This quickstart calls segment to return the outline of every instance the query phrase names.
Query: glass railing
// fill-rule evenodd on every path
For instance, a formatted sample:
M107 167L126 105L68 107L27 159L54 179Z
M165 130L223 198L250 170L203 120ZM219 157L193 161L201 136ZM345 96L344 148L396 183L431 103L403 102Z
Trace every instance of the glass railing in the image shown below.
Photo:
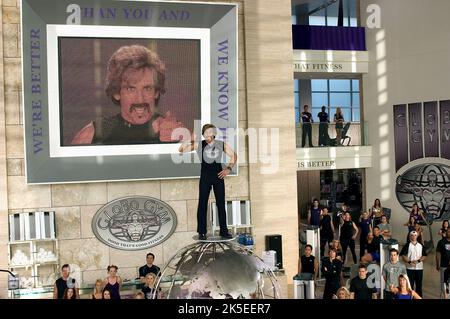
M311 147L309 143L309 136L308 132L311 132L311 137L312 147L316 147L355 146L368 146L368 122L345 122L340 132L340 139L337 139L337 131L335 123L313 123L305 125L298 123L296 127L296 148ZM305 135L305 138L303 142L303 135Z

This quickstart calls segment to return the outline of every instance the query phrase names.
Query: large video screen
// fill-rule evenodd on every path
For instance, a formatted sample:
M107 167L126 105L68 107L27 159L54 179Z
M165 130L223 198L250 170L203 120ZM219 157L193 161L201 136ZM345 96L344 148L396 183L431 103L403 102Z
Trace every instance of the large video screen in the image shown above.
M80 0L76 4L66 0L22 0L23 95L27 184L38 184L132 180L190 178L200 176L200 165L193 153L180 155L178 151L185 133L201 137L201 126L211 122L222 132L238 128L238 103L237 4L144 1ZM237 136L223 134L225 142L237 151Z
M191 133L194 129L194 120L201 118L200 61L200 40L168 39L136 39L59 37L59 97L61 146L86 145L109 145L152 144L179 142L170 138L174 127L186 127ZM161 128L164 124L168 129Z

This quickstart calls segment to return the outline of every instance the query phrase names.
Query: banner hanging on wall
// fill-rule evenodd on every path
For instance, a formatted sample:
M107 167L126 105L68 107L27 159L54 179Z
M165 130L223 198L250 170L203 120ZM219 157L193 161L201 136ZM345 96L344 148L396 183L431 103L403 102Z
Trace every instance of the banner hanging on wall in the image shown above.
M393 106L394 124L395 156L396 170L398 174L396 181L396 195L399 202L407 212L411 211L413 205L418 204L428 222L445 220L450 218L450 100L434 101L421 103L401 104Z
M178 151L181 141L194 133L200 137L202 124L212 123L218 127L226 140L234 149L238 149L236 137L226 135L227 129L237 129L238 74L237 69L237 4L144 1L82 0L76 2L63 0L22 0L23 94L27 183L33 184L198 177L200 172L199 160L180 161Z

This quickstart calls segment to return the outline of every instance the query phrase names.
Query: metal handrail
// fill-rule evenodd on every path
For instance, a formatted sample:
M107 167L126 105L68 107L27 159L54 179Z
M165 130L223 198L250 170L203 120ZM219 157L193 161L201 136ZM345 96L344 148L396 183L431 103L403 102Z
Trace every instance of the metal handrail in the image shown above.
M7 272L8 273L15 278L16 278L16 274L15 276L13 272L12 274L12 272L8 270L0 269L0 272Z

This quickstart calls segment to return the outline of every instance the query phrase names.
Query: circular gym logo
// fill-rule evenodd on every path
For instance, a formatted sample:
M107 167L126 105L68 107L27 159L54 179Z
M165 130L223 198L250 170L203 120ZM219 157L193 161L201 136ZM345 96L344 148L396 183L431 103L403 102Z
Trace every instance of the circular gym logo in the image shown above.
M424 211L428 220L438 221L450 218L450 167L442 164L433 163L429 164L417 165L407 170L401 175L397 177L396 186L396 194L398 200L407 211L411 211L412 205L417 202Z
M96 237L104 243L114 248L124 250L140 250L155 246L160 244L170 237L175 230L177 223L176 215L173 209L167 204L157 199L149 197L128 197L115 200L105 205L99 209L92 219L92 229Z

